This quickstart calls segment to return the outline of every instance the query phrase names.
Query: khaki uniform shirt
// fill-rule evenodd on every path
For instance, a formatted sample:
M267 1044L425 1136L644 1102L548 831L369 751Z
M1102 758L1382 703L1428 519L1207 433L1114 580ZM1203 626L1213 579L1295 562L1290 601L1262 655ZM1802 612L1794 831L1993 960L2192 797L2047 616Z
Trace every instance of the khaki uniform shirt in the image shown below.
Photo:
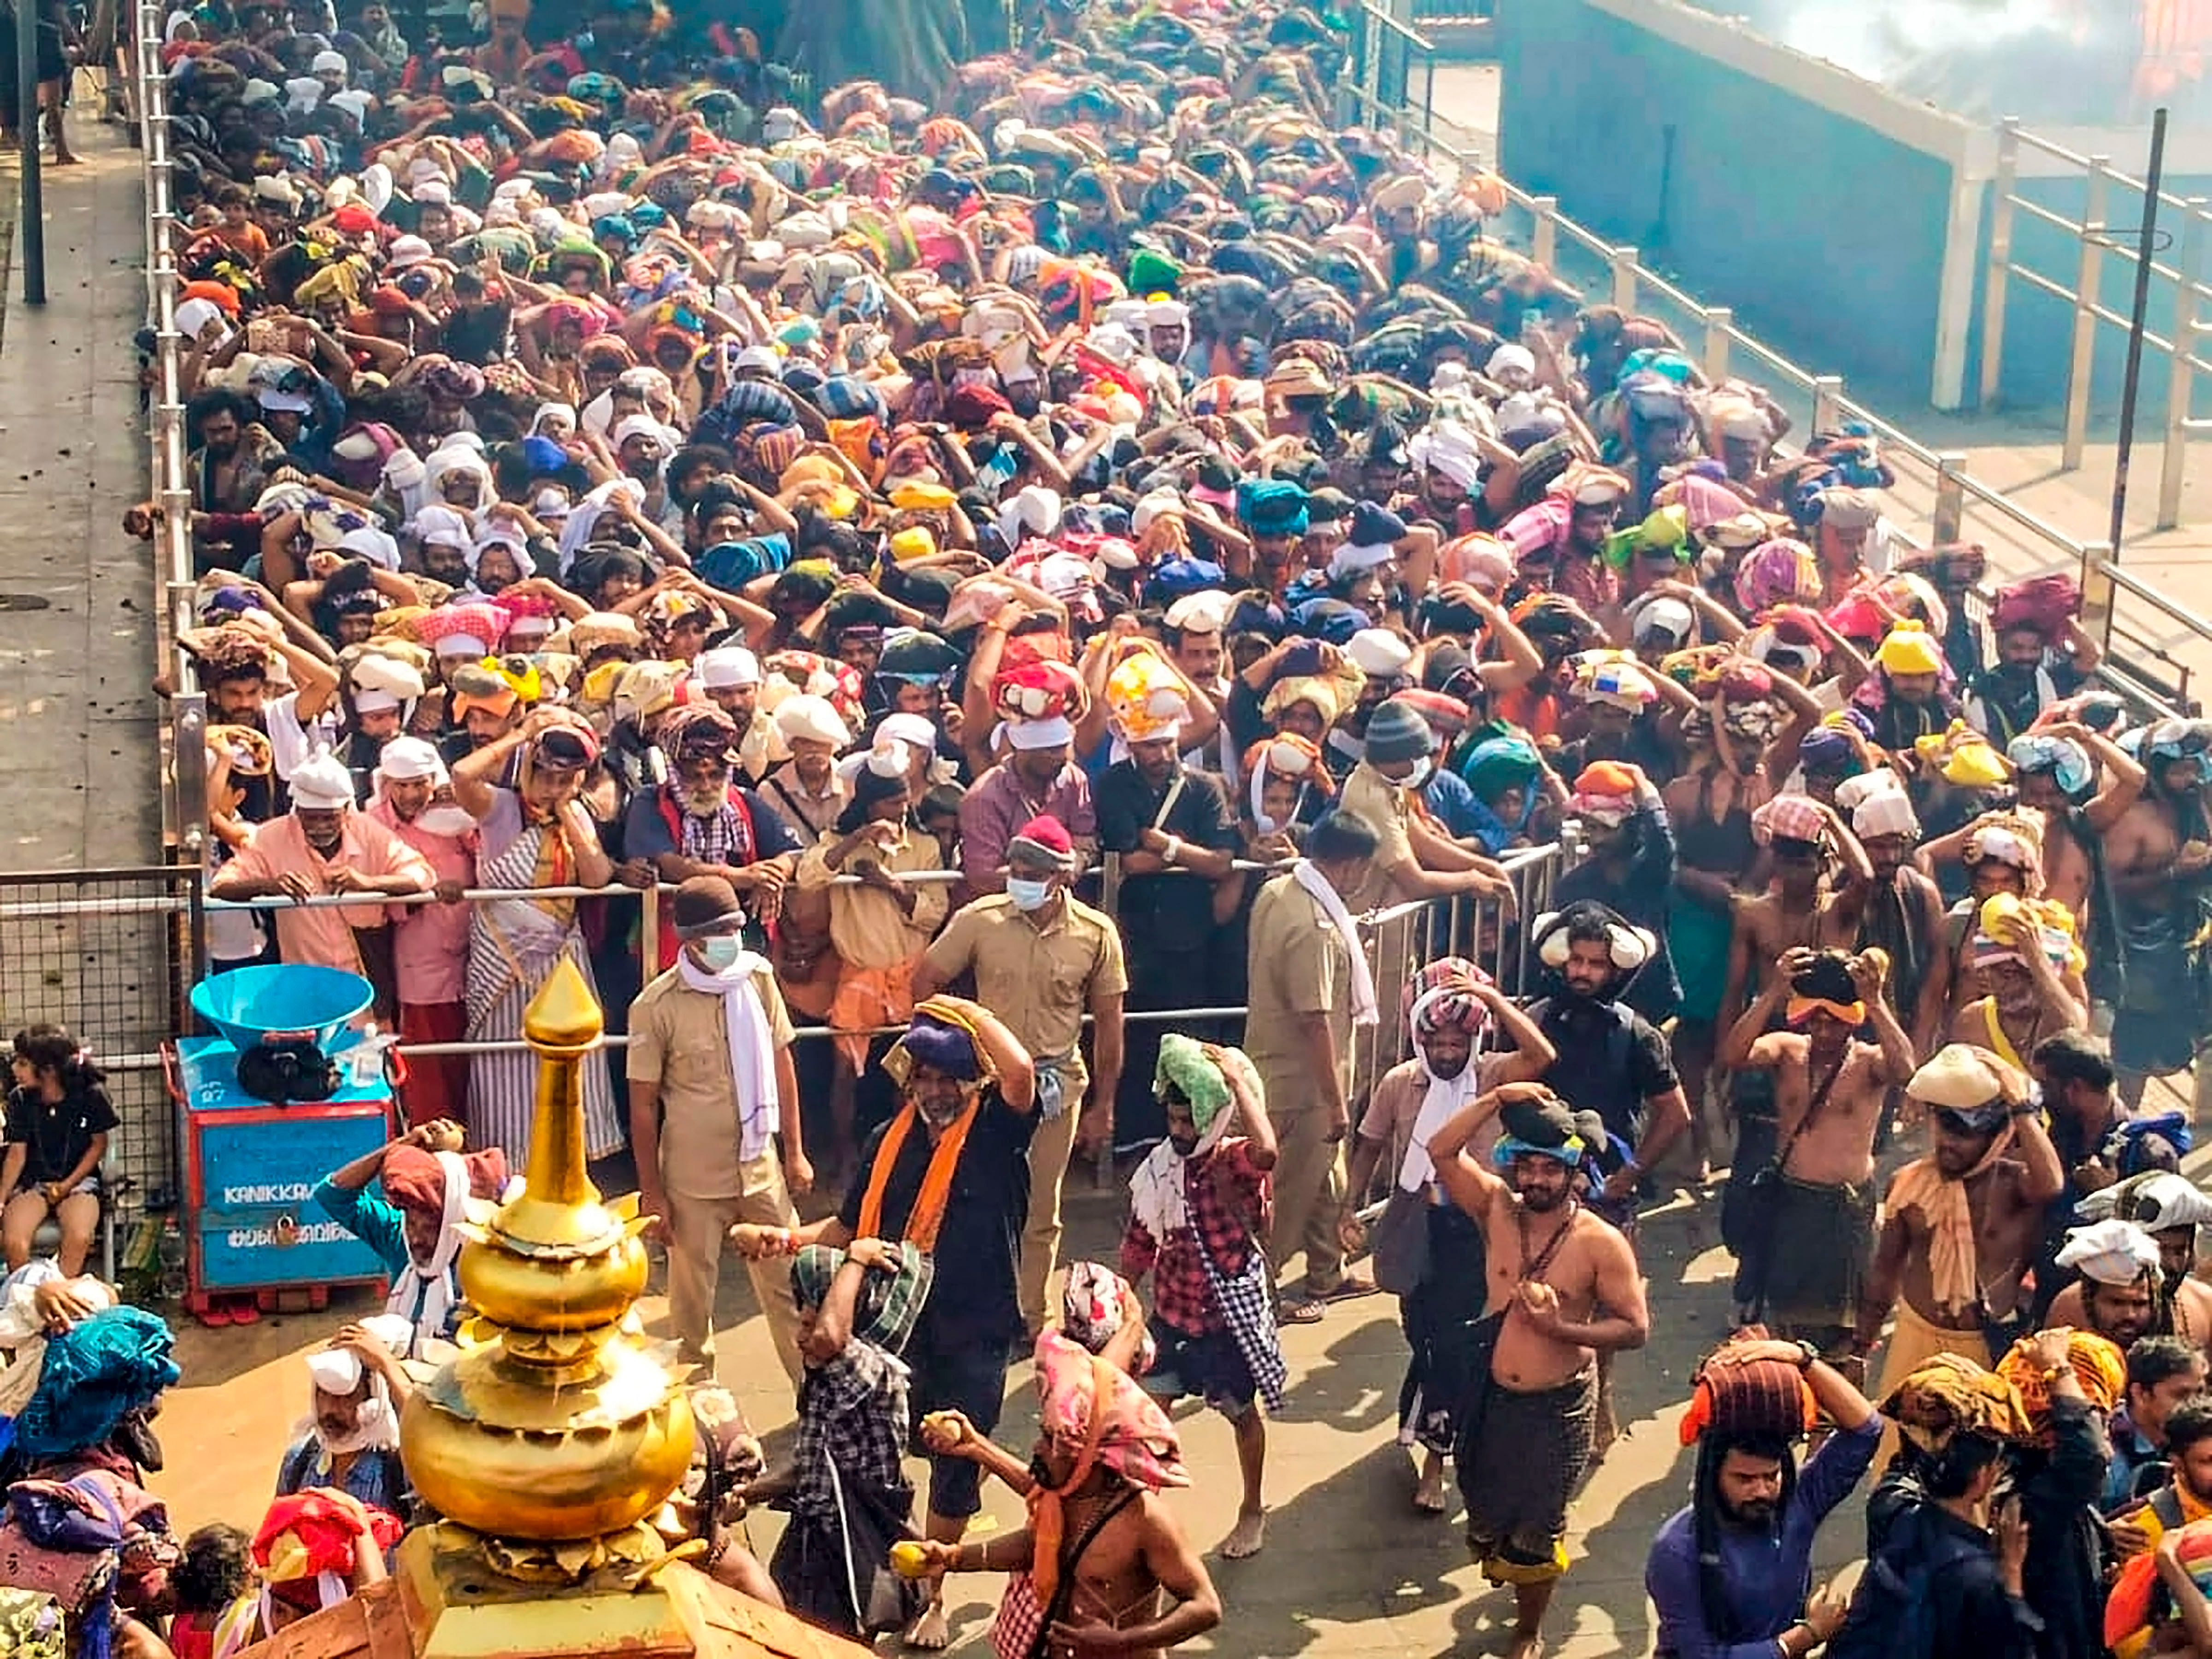
M741 1155L741 1127L721 998L689 988L673 967L652 981L632 1003L627 1073L632 1082L658 1083L662 1110L659 1158L665 1190L691 1198L747 1196L762 1178L761 1164L773 1175L774 1154L745 1164ZM764 967L753 975L774 1043L781 1049L793 1041L793 1028L771 970ZM782 1114L798 1111L797 1101L779 1102Z

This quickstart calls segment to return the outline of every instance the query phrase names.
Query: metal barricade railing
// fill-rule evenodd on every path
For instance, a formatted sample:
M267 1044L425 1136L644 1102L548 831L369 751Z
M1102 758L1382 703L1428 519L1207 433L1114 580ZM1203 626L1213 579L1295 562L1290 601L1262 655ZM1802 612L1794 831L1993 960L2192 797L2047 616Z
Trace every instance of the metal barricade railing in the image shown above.
M2164 246L2140 247L2140 224L2127 215L2112 219L2116 197L2141 212L2149 185L2117 169L2107 155L2083 155L2029 131L2018 118L2006 118L1999 130L1988 256L1983 276L1983 332L1978 377L1979 402L1987 409L2002 401L2008 303L2014 283L2072 308L2072 319L2063 408L2062 469L2082 466L2088 437L2092 393L2100 352L2106 344L2123 345L2132 330L2131 317L2104 302L2106 266L2117 259L2130 289L2142 263L2172 293L2160 317L2149 318L2142 338L2146 351L2166 359L2168 369L2156 527L2165 531L2179 524L2189 438L2212 430L2212 421L2192 416L2196 376L2212 368L2199 351L2212 324L2199 317L2200 304L2212 297L2204 267L2212 233L2206 198L2159 190L2156 203L2172 238ZM2038 156L2063 170L2031 169L2030 176L2055 177L2081 185L2079 218L2056 210L2021 191L2023 155ZM2034 268L2020 257L2018 232L2023 222L2052 232L2069 245L2074 268L2063 278Z
M173 686L191 684L177 640L195 621L191 610L195 567L191 532L182 342L175 315L182 281L177 266L168 85L161 54L166 14L159 0L140 0L131 14L137 46L131 56L136 114L140 128L146 209L146 319L154 340L148 412L149 499L156 510L154 536L158 656ZM173 696L161 740L164 842L188 860L201 856L206 834L204 763L204 704L197 696Z

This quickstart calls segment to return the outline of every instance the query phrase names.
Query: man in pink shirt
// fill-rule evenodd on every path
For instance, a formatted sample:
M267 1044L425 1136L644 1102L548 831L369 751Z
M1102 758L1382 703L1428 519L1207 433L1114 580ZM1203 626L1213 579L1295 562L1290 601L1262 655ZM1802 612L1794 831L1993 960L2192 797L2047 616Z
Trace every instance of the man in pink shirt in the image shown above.
M397 1010L390 920L383 904L309 905L303 901L330 893L392 896L430 891L435 882L430 865L388 828L356 811L352 776L343 763L325 750L301 763L289 781L294 807L289 815L256 826L249 841L212 879L209 892L219 900L285 896L296 902L275 913L280 957L287 963L320 964L365 975L376 989L375 1009L379 1019L391 1022Z
M475 879L476 822L453 801L447 769L434 745L421 738L401 736L380 752L367 817L386 828L430 866L441 903L407 907L394 923L394 958L399 995L398 1032L404 1043L458 1042L466 1034L465 984L471 911L459 896ZM465 1121L469 1062L464 1054L410 1058L402 1100L410 1124Z

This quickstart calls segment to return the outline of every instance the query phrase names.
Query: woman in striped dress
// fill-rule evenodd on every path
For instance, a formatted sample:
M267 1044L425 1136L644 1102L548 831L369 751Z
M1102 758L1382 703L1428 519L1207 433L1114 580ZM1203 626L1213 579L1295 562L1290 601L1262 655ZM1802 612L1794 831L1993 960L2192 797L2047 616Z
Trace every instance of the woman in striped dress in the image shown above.
M481 888L520 890L574 885L604 886L611 879L611 866L581 799L582 787L599 756L599 739L586 723L564 709L534 709L521 727L466 757L452 769L455 799L481 825L477 884ZM589 957L576 921L576 899L517 897L479 902L472 919L466 991L469 1041L499 1042L520 1039L526 1007L564 955L592 981ZM526 1164L535 1103L537 1063L530 1053L508 1049L471 1055L469 1139L476 1146L499 1146L518 1170ZM586 1146L591 1158L606 1157L623 1143L604 1050L586 1056L583 1069Z

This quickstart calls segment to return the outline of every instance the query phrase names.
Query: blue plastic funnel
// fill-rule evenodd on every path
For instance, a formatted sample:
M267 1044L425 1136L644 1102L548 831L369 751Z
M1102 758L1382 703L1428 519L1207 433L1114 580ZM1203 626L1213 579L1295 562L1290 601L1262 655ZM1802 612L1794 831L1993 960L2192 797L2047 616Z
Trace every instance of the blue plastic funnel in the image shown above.
M240 1053L267 1041L304 1040L328 1053L334 1037L369 1006L374 993L369 981L358 975L318 964L267 964L239 969L204 979L193 987L190 999L194 1012L216 1029Z

